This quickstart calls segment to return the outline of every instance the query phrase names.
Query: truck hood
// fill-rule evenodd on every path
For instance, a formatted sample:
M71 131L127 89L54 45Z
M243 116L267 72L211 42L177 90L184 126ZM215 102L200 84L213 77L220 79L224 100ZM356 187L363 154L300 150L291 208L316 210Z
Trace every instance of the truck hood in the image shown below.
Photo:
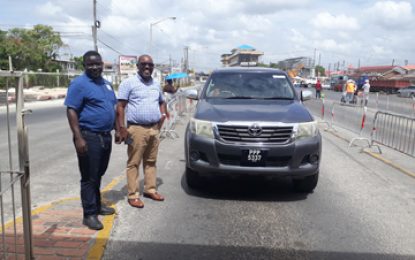
M195 117L197 119L216 122L242 121L255 122L270 122L293 123L308 122L314 119L302 103L296 100L269 100L247 99L203 99L198 101Z

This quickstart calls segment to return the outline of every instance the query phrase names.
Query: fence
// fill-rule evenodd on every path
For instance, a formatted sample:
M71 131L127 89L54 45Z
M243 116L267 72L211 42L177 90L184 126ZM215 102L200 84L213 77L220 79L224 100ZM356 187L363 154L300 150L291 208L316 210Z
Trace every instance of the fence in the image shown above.
M310 110L316 115L320 116L320 123L326 124L326 130L336 130L334 126L338 126L357 134L358 136L351 139L349 146L353 145L356 140L364 140L370 146L376 147L381 154L380 144L409 155L415 157L415 118L410 116L401 115L396 113L390 112L379 111L360 106L360 103L354 104L345 104L338 102L325 102L321 100L319 101L313 101L305 103ZM411 101L401 102L405 107Z
M375 115L373 121L373 126L371 134L371 145L378 143L397 150L401 152L409 155L415 158L415 118L394 114L388 112L378 111Z
M27 134L28 130L24 123L24 116L31 111L24 110L24 100L23 95L24 75L21 73L0 72L0 77L4 83L2 87L5 91L5 109L1 108L0 115L0 138L2 141L0 144L0 183L1 233L0 252L2 259L19 259L22 257L17 253L24 253L26 259L33 259L32 231L31 212L30 183L30 177ZM14 112L9 103L9 91L14 88L16 102ZM17 216L20 209L23 221L19 221ZM11 117L15 111L15 122ZM17 142L13 141L16 136ZM23 235L23 245L21 243Z
M187 113L192 113L194 110L194 103L186 98L186 92L180 88L174 95L166 94L167 104L167 108L170 114L170 118L166 119L165 123L164 123L160 133L161 138L179 138L178 134L175 130L176 125L180 122L182 117Z

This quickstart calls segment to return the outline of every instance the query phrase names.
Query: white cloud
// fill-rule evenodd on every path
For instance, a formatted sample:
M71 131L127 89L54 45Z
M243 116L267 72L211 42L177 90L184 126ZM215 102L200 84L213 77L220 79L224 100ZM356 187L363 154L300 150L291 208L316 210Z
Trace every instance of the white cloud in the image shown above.
M312 25L319 29L341 30L358 30L360 27L357 19L352 16L348 16L343 14L336 16L333 15L327 12L322 12L324 13L319 13L312 21Z
M243 11L249 14L268 14L277 13L283 10L290 9L292 10L307 7L311 2L311 0L258 0L254 1L244 1Z
M409 24L414 22L414 16L412 10L412 4L408 2L381 1L383 2L378 2L371 8L367 11L367 15L369 15L375 22L380 24L388 28L394 29L397 27L401 26L405 27L409 26L413 27L413 24Z
M301 56L313 57L315 49L320 53L325 64L346 60L357 60L364 57L370 54L372 64L393 58L415 62L415 48L413 44L407 44L415 41L415 35L412 28L415 23L414 12L414 0L352 0L348 1L308 0L260 0L252 1L230 0L206 0L202 2L191 0L123 0L98 0L97 15L102 27L98 30L98 48L108 60L115 60L119 55L114 49L126 54L139 55L148 50L150 24L170 16L178 17L175 21L166 20L153 27L152 47L154 51L155 61L173 60L178 61L182 59L184 46L190 46L192 66L203 68L220 66L220 55L242 44L248 44L265 53L263 59L275 62L283 59ZM20 0L10 2L0 8L1 24L19 27L26 25L43 24L51 25L56 30L62 33L65 43L69 45L73 54L79 56L92 47L91 27L92 23L92 1ZM0 25L0 29L6 29Z
M51 16L55 16L62 15L63 13L62 8L58 5L54 4L51 2L46 2L46 3L36 7L36 12L41 15L46 17Z

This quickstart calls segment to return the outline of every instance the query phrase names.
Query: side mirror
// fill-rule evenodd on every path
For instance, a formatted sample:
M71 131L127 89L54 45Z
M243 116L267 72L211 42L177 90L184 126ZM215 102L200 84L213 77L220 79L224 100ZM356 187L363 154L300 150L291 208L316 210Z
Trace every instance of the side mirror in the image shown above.
M198 100L198 91L195 89L188 89L190 90L186 90L186 96L188 99L197 100Z
M307 100L310 100L312 96L312 91L308 90L302 90L301 93L301 101L303 102Z

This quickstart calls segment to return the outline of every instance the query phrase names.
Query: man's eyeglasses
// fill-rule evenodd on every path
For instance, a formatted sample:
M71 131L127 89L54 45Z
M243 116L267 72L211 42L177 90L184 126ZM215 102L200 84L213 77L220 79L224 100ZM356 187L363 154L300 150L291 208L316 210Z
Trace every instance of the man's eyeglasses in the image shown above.
M153 66L154 68L154 63L146 62L141 62L138 64L142 67L144 67L148 66L152 68Z
M96 63L92 64L84 64L84 67L87 69L100 69L104 66L103 65L102 63Z

